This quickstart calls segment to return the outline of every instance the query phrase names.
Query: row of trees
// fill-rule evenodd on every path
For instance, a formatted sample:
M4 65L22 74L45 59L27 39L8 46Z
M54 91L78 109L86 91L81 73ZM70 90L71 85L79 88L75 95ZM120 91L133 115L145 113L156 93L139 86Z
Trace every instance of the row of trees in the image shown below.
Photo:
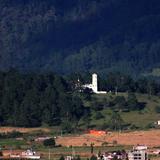
M33 73L35 74L22 74L12 70L6 73L0 72L0 124L3 125L22 126L29 127L39 126L43 124L56 125L60 124L62 120L67 121L71 121L76 123L83 115L85 111L83 104L80 98L76 96L72 96L69 92L68 94L69 89L67 84L65 80L61 77L54 74L42 74L44 75Z
M61 125L63 129L69 132L73 129L73 125L76 126L81 118L87 123L89 123L90 115L91 117L90 111L94 110L96 112L106 108L106 107L119 112L120 111L142 110L146 105L137 101L136 95L132 92L148 93L149 95L154 94L159 94L160 86L157 82L150 83L150 80L140 80L136 81L132 79L128 76L123 76L123 80L121 84L121 75L111 73L113 74L108 75L107 80L100 79L100 88L107 89L104 87L109 87L115 91L116 86L118 91L124 91L128 92L128 98L124 98L123 96L117 96L113 99L107 100L101 104L92 97L90 92L81 93L74 88L77 78L76 80L77 75L69 76L64 78L55 74L51 73L46 74L30 73L21 73L14 70L11 70L7 72L0 72L0 125L7 125L29 127L40 126L44 124L51 125ZM88 73L87 75L83 76L78 75L81 80L87 81L87 77L91 77ZM90 100L91 107L85 107L85 102ZM118 78L119 82L118 84L116 78ZM155 84L153 85L146 85L148 84Z
M136 77L135 79L130 76L129 75L118 72L111 72L106 75L100 76L99 75L98 80L99 90L105 90L109 92L111 92L110 91L114 93L119 92L133 92L147 94L150 96L153 95L159 95L160 93L160 85L159 80L157 80L151 77L144 77L144 76L137 79ZM91 83L91 75L90 73L87 73L83 74L73 74L69 76L68 77L68 81L73 85L76 83L78 78L80 79L81 84L90 83Z

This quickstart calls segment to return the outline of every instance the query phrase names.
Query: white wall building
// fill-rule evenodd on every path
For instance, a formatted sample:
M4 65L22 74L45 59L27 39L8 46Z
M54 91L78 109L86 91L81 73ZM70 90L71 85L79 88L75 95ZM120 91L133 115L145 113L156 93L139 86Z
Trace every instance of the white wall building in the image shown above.
M83 85L83 88L87 88L92 89L93 92L97 94L105 94L108 92L104 91L98 91L98 81L97 74L95 73L93 74L92 75L92 83L91 84L87 84Z
M158 120L157 123L158 126L160 126L160 120Z
M148 160L148 153L147 155L146 151L142 150L136 150L128 152L128 160Z

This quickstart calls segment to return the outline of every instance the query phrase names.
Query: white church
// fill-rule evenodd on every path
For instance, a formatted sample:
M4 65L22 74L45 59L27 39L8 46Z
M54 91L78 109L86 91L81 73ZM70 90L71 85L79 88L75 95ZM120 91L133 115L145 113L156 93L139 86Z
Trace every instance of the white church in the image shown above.
M98 81L97 74L95 73L93 74L92 75L92 83L90 84L86 84L82 86L84 89L87 88L92 89L93 93L100 94L105 94L108 92L104 91L98 91Z

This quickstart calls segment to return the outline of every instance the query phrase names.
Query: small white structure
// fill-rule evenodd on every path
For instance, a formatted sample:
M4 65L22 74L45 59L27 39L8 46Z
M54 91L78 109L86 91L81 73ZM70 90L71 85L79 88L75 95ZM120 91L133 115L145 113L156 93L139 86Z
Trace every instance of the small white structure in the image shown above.
M160 149L158 149L154 151L153 150L153 154L160 155Z
M67 160L73 160L74 159L73 156L68 156L64 159Z
M97 74L95 73L93 74L92 75L92 83L91 84L87 84L83 85L83 88L87 88L92 89L93 92L97 94L105 94L108 92L104 91L98 91L98 81Z
M25 159L35 159L33 160L37 159L38 160L42 157L34 151L33 151L29 149L26 151L24 151L20 154L12 154L11 152L10 156L11 160L12 158Z
M149 148L145 145L136 145L138 146L134 146L133 149L134 150L147 150Z
M113 155L109 154L111 155L104 156L106 155L103 155L103 160L112 160L114 158Z
M136 150L128 152L128 160L148 160L148 153L147 155L146 151L142 150Z
M39 156L36 152L29 149L28 150L21 153L21 158L30 159L40 159L40 154Z
M158 126L160 126L160 120L158 120L157 123Z
M39 137L35 139L35 142L42 142L46 140L53 138L51 137Z

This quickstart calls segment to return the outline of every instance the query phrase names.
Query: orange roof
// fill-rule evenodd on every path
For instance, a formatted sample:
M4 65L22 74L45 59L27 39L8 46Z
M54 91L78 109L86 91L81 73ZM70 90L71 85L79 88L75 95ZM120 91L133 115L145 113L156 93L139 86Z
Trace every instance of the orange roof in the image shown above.
M100 130L90 130L89 133L91 134L98 135L102 135L106 134L106 131Z

